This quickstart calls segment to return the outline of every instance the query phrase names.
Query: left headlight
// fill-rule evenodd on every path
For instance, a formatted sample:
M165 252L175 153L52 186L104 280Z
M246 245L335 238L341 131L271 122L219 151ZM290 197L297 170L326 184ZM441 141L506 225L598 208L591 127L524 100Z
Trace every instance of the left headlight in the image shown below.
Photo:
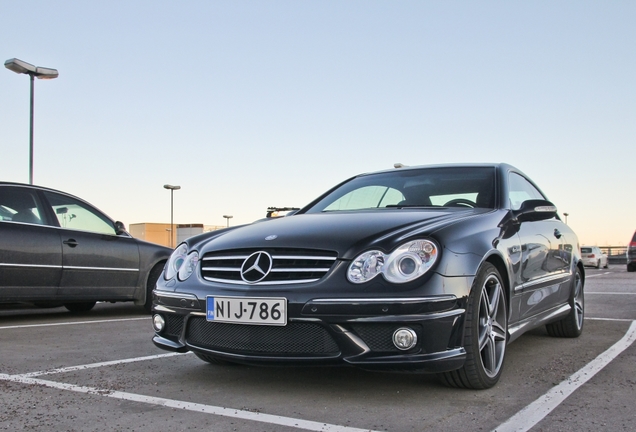
M349 281L358 284L369 281L381 273L387 281L394 283L404 283L409 282L425 274L434 264L438 255L438 248L434 242L427 240L414 240L401 245L388 255L376 250L365 252L352 261L347 274Z

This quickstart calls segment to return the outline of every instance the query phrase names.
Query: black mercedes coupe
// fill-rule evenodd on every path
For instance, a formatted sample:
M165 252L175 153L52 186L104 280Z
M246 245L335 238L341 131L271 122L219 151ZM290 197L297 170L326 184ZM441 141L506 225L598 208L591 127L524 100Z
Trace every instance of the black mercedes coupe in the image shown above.
M528 330L545 325L550 336L577 337L582 333L584 317L584 273L577 236L558 216L556 208L527 176L508 164L464 164L398 168L355 176L339 184L294 214L195 236L178 246L168 261L153 293L154 345L175 352L191 351L206 362L263 365L351 365L366 369L436 373L448 386L477 389L493 387L502 375L506 346Z

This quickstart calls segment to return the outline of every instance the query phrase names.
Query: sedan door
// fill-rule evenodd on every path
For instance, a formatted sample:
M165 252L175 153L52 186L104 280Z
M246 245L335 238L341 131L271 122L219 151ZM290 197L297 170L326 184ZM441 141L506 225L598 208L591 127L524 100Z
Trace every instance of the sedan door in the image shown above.
M62 257L61 244L58 230L47 224L46 213L35 189L3 184L0 188L0 301L49 301L55 298L62 274Z
M62 298L94 300L132 299L139 282L139 253L137 241L128 235L117 235L114 222L98 210L84 202L68 196L47 191L44 193L51 206L60 226L59 230L62 243L63 270L58 295Z

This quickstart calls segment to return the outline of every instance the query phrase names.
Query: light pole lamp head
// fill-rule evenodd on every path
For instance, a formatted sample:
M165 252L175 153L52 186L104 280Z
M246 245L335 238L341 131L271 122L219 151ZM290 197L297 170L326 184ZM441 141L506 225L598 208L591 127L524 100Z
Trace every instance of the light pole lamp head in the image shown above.
M178 190L182 187L178 186L175 186L167 184L165 184L164 187L165 189L172 190Z
M15 58L6 60L4 64L6 68L16 73L22 74L26 74L37 77L39 79L52 79L56 78L60 75L57 70L52 68L37 67L31 64Z
M223 215L224 219L225 217L227 222L227 227L229 227L229 220L234 217L231 215Z

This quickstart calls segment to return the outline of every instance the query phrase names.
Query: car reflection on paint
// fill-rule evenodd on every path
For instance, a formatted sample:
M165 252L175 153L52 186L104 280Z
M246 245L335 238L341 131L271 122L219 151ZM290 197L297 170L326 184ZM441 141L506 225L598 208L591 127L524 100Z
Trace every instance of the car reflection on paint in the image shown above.
M350 365L371 370L390 370L435 373L449 386L480 389L494 386L502 375L506 346L528 330L545 325L550 336L577 337L582 333L584 319L584 274L575 233L560 220L555 207L526 175L508 164L470 164L403 168L360 175L346 180L291 215L193 237L176 247L154 292L153 308L154 344L160 348L180 352L191 351L205 362L263 365Z

